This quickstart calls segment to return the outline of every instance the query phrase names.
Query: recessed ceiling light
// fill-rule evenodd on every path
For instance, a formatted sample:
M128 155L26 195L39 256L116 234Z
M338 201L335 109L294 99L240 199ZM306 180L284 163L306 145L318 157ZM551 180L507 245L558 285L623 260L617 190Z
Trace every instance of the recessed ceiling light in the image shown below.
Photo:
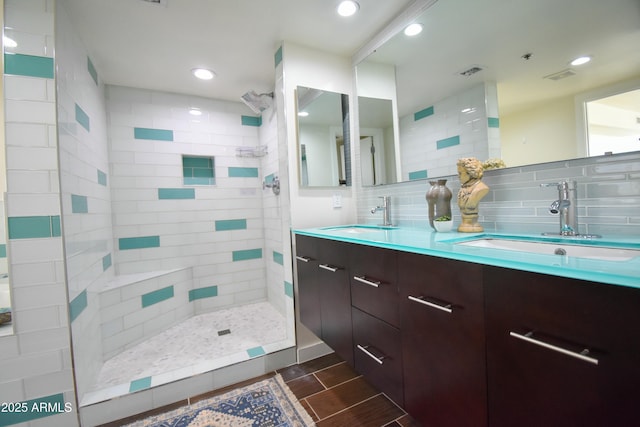
M404 34L407 36L414 36L422 32L423 28L423 25L418 23L414 23L409 25L404 29Z
M571 62L570 64L574 66L581 65L582 65L590 61L592 57L588 56L583 56L577 58L572 61Z
M202 115L202 111L198 108L193 107L195 108L189 108L189 114L190 114L194 116L200 116Z
M204 80L212 80L215 75L213 71L207 69L201 68L193 68L192 71L193 75L198 78Z
M298 114L299 117L306 117L310 114L308 112L304 111L300 111Z
M341 1L337 9L339 15L346 17L354 15L359 9L359 5L356 1L352 0L345 0Z

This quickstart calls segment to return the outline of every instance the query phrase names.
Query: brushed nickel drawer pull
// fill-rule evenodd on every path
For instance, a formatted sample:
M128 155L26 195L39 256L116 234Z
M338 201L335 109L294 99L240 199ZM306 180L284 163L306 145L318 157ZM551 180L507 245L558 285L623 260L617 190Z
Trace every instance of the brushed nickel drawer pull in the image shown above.
M443 305L436 304L425 300L424 297L420 296L421 297L415 297L410 295L408 298L410 300L430 307L447 312L448 313L452 313L452 306L451 304Z
M383 364L383 360L386 356L382 356L380 357L376 356L368 350L369 346L364 346L357 344L357 348L381 365Z
M381 283L380 281L373 281L366 279L366 276L354 276L354 279L359 282L378 288Z
M303 256L296 256L296 259L303 262L307 263L311 261L311 258Z
M319 268L321 268L328 271L335 272L339 270L339 269L340 268L336 267L326 264L319 264Z
M576 358L595 365L599 363L598 359L588 356L590 352L587 348L579 352L572 351L543 341L533 338L532 339L533 333L532 331L523 335L515 332L510 332L510 336L560 353Z

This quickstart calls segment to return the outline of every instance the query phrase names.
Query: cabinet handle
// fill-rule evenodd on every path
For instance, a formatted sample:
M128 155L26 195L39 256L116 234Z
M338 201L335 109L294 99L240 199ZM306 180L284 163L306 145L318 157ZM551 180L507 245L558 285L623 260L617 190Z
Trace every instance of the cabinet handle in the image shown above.
M307 263L311 261L311 258L303 256L296 256L296 259L303 262Z
M379 281L373 281L366 279L366 276L354 276L353 278L357 281L363 283L377 288L382 283Z
M451 304L443 305L436 304L425 300L423 296L417 297L412 296L408 296L408 299L415 302L434 308L440 310L444 311L448 313L452 313L452 306Z
M590 352L589 349L585 349L580 352L571 351L561 347L533 338L533 330L523 335L515 332L510 332L510 336L560 353L576 358L595 365L599 363L598 359L588 356Z
M381 365L383 364L383 360L386 356L379 356L381 357L376 356L368 350L369 346L364 346L357 344L357 348L363 352L368 356L374 360Z
M339 269L340 268L336 267L326 264L319 264L319 268L321 268L328 271L335 272L339 270Z

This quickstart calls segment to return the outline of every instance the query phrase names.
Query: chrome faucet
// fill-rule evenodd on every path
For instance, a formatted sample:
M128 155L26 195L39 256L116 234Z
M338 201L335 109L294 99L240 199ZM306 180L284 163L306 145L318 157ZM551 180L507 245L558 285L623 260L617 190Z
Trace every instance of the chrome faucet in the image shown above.
M551 187L556 186L558 190L558 199L550 204L549 212L553 214L559 214L560 226L559 234L563 236L577 236L579 233L578 227L577 206L577 183L574 181L561 181L557 183L551 183L541 184L541 187Z
M382 204L370 210L372 214L374 214L379 211L382 211L383 215L383 223L380 225L387 226L391 226L390 215L390 196L381 196Z

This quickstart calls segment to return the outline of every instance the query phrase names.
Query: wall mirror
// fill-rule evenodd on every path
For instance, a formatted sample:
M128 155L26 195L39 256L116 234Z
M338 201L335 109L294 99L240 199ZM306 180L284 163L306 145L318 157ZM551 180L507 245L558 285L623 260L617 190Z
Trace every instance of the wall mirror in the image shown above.
M348 155L350 150L349 125L348 95L306 87L298 86L296 90L298 147L299 181L301 187L333 187L350 185L351 179Z
M473 1L469 0L449 0L436 2L411 22L422 24L424 30L415 37L407 37L402 31L390 38L356 66L357 94L361 96L392 100L399 155L397 173L400 181L455 174L455 158L472 155L482 160L498 156L510 167L590 156L640 150L640 125L636 119L640 114L640 57L640 3L635 0L616 0L606 3L596 0L567 0L560 3L550 0L506 2L502 0ZM365 107L359 113L359 122L369 127L368 111ZM571 60L588 55L592 60L582 65L571 64ZM374 80L388 92L384 95L375 94ZM601 106L587 108L585 104L602 98ZM598 140L598 144L588 144L590 139Z

